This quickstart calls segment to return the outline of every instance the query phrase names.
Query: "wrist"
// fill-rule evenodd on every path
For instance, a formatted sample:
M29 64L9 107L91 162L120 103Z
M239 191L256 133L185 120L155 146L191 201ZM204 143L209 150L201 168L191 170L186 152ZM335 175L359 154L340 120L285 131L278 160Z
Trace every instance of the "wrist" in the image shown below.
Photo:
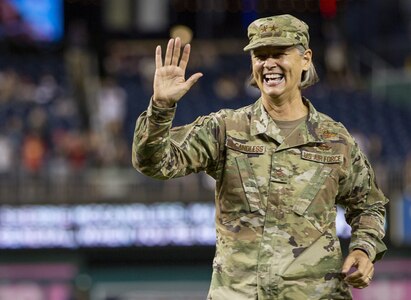
M169 101L160 100L156 99L153 96L152 101L154 105L155 106L161 108L170 108L174 106L174 104Z
M353 251L357 251L356 250L363 252L367 257L369 257L369 253L364 249L360 248L354 248Z

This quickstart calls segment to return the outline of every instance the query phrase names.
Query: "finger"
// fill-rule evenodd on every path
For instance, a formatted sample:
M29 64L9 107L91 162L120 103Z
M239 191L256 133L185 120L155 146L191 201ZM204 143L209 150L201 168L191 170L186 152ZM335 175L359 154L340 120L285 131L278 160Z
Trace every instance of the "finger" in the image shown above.
M191 50L191 48L190 44L186 44L183 50L183 53L180 62L180 67L185 71L186 68L188 63Z
M204 75L201 73L195 73L186 80L186 84L187 84L189 90L198 80L198 79L202 77Z
M166 55L165 56L164 66L170 65L172 60L173 49L174 43L174 39L170 39L167 45Z
M370 274L373 274L374 268L374 267L371 261L367 258L360 258L358 261L358 266L357 268L358 276L362 278L361 279L365 280Z
M354 282L347 282L349 285L355 288L359 288L361 289L367 287L370 283L370 281L366 280L368 281Z
M369 284L372 279L373 272L373 268L369 268L369 266L366 271L362 271L358 270L354 272L345 278L345 281L351 285L356 285Z
M372 280L374 276L374 268L372 268L372 269L367 276L370 280Z
M355 272L345 278L345 281L350 284L352 285L356 285L364 283L366 281L366 277L362 275L359 273Z
M161 47L159 46L156 47L155 56L155 61L156 69L157 69L163 66L162 62L161 51Z
M350 285L356 288L364 288L370 285L371 284L371 280L368 278L367 278L364 280L353 282L346 282Z
M369 279L370 281L373 277L374 272L374 268L372 264L370 265L372 266L367 266L364 271L363 273L365 278Z
M354 286L352 287L359 289L363 289L367 287L368 287L369 284L360 284L362 285Z
M365 280L372 272L372 267L366 266L367 267L358 268L357 270L346 277L347 280L354 280L352 281Z
M350 270L356 263L356 261L353 257L349 256L348 256L343 265L341 273L342 272L343 274L347 274Z
M175 40L174 45L174 49L171 64L174 65L178 65L178 61L180 57L181 47L181 40L178 36Z

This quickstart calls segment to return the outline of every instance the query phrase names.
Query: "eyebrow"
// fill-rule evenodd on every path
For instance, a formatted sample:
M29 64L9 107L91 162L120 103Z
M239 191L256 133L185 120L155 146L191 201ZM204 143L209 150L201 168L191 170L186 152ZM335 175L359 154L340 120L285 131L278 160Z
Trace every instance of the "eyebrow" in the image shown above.
M284 52L293 48L293 46L276 47L274 46L266 46L268 47L263 47L255 49L252 52L253 54L258 53L258 54L263 53L280 53Z

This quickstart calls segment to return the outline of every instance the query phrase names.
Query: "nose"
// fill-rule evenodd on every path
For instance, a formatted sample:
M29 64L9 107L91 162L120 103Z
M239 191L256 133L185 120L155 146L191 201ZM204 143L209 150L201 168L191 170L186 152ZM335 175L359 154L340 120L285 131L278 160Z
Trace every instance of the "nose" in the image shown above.
M277 62L275 58L271 56L268 56L264 62L264 67L269 68L275 68L277 66Z

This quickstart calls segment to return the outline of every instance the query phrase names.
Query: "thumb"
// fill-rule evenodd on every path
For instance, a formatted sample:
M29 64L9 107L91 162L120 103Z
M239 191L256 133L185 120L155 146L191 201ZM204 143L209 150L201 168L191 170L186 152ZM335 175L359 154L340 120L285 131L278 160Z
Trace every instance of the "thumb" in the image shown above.
M188 89L190 89L198 80L198 79L202 77L204 75L201 73L195 73L186 80L186 84L188 85Z
M356 263L356 259L352 256L349 255L346 259L342 267L342 273L347 274L353 265L354 266Z

